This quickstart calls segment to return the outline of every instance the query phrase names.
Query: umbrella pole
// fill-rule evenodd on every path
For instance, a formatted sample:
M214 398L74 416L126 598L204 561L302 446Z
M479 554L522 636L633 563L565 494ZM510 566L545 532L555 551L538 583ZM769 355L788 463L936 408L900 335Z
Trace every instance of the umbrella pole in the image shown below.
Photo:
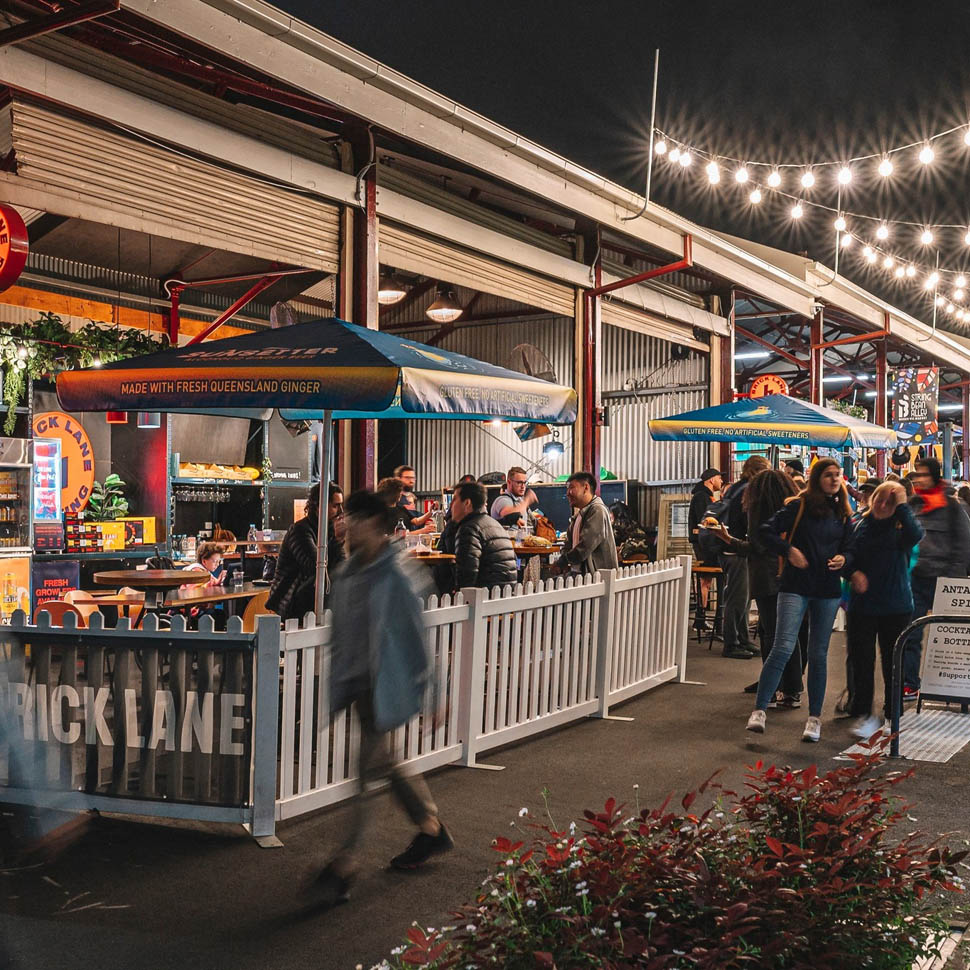
M317 560L315 594L315 614L318 625L323 622L328 552L328 518L333 442L332 411L324 410L322 418L322 444L317 543Z

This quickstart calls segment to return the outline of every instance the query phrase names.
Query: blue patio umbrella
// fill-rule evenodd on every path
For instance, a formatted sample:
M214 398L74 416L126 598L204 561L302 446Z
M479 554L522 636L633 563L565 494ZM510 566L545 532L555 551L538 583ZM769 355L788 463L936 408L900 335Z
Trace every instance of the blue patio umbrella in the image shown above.
M744 399L648 421L650 437L658 441L713 441L820 446L832 448L859 447L882 449L895 447L896 432L835 410L783 395L769 395L762 398Z
M324 421L324 451L318 540L317 614L322 615L324 570L326 565L326 515L332 441L331 420L347 418L444 418L474 420L501 418L522 422L571 425L577 417L577 396L573 389L410 340L331 318L172 349L91 369L64 372L57 377L57 393L61 406L67 411L222 411L264 418L267 409L278 408L285 419Z

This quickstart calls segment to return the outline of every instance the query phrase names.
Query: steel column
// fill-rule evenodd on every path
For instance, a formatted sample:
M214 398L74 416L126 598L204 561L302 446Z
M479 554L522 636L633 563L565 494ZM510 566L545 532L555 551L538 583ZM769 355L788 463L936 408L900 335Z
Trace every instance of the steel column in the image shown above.
M178 346L178 342L180 327L180 299L182 291L182 286L173 286L170 291L170 300L171 304L168 319L168 324L167 331L169 340L172 346Z
M816 311L811 321L810 340L809 376L810 386L810 402L816 404L824 404L823 384L824 350L821 346L823 339L823 325L824 309L820 307Z
M725 304L722 308L729 322L729 335L720 341L720 370L721 386L720 391L721 403L734 402L736 391L735 358L735 308L736 304L735 292L732 288L723 298ZM727 442L720 442L718 468L730 478L731 474L731 445Z
M876 392L874 414L876 424L882 427L888 427L887 388L887 338L885 337L876 344L876 356L875 360L876 368ZM879 449L876 455L876 475L881 478L885 476L887 466L886 453L885 449Z

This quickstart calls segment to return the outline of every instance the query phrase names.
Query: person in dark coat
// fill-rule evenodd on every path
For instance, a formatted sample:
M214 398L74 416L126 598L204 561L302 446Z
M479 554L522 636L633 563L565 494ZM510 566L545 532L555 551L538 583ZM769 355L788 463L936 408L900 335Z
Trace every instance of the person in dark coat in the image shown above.
M826 684L828 646L841 596L841 573L851 562L851 511L840 465L834 459L822 458L812 466L807 490L761 526L758 536L768 550L783 558L785 563L780 579L777 606L778 616L773 646L761 673L755 707L748 721L747 730L764 734L768 702L773 699L785 668L796 646L799 629L805 614L809 614L808 678L809 714L802 737L805 741L818 742L821 729L820 719Z
M964 505L952 493L952 489L943 480L940 462L934 456L916 461L914 470L909 477L915 489L912 508L924 530L924 535L918 546L918 559L912 571L911 581L914 602L913 619L925 616L931 610L938 578L966 578L970 562L970 523ZM919 676L923 631L919 629L910 634L904 649L903 664L904 698L913 700L921 687Z
M857 719L852 729L855 736L867 738L880 729L883 719L873 715L875 645L878 637L884 684L884 716L891 716L892 655L895 642L912 618L913 604L909 567L912 550L924 535L924 530L906 501L906 494L901 484L888 482L878 486L872 495L869 507L859 522L852 539L853 560L849 577L850 591L847 628L848 658L852 671L851 715Z
M452 520L457 526L455 537L455 574L458 588L471 587L490 588L497 585L515 584L517 576L517 565L513 544L506 531L486 510L487 494L484 486L476 482L465 482L456 486L453 500L451 504Z
M747 521L747 539L737 538L723 523L720 530L711 530L734 551L746 559L750 594L757 604L762 662L766 661L773 645L777 620L777 596L779 589L779 556L766 546L759 533L762 525L783 508L787 500L795 496L796 488L790 475L780 470L766 469L751 480L744 493L743 506ZM802 688L802 672L801 651L796 649L786 665L781 679L782 705L790 707L798 706ZM758 686L756 682L748 692L756 692Z
M318 482L309 489L304 517L290 526L281 544L275 574L266 604L268 609L279 614L283 620L294 618L301 619L314 609L320 486ZM345 558L344 548L343 493L339 485L333 482L330 486L328 512L328 573Z
M714 468L707 468L692 490L688 514L688 535L694 554L695 562L700 565L717 566L717 562L706 562L698 543L698 530L708 508L714 500L714 493L720 491L723 483L722 473ZM699 636L707 630L706 617L706 610L711 582L710 576L702 576L699 581L699 588L695 606L695 615L693 627ZM720 584L721 577L718 576L719 583L718 590L722 588ZM719 603L722 598L719 593Z

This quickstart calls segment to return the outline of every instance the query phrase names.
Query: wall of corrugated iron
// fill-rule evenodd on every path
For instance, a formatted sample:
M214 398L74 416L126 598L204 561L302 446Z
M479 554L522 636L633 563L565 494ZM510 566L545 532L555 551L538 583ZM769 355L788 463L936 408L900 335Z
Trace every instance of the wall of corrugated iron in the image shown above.
M650 441L647 420L707 405L707 355L693 353L686 361L671 360L671 343L619 328L605 326L602 387L611 417L611 425L602 430L603 465L618 476L651 483L695 481L708 463L708 445ZM559 430L566 449L563 459L542 464L542 447L550 438L521 443L508 423L495 426L474 422L408 421L407 460L415 466L421 490L433 490L452 484L461 474L508 470L509 465L537 462L549 478L572 469L572 428ZM442 341L441 347L506 367L512 348L519 343L533 343L550 358L560 383L573 383L573 320L566 318L547 317L460 328ZM411 339L426 340L438 327L406 332ZM629 382L639 380L647 385L637 398L631 395ZM701 389L677 390L678 386L696 387ZM646 393L662 387L666 393Z

